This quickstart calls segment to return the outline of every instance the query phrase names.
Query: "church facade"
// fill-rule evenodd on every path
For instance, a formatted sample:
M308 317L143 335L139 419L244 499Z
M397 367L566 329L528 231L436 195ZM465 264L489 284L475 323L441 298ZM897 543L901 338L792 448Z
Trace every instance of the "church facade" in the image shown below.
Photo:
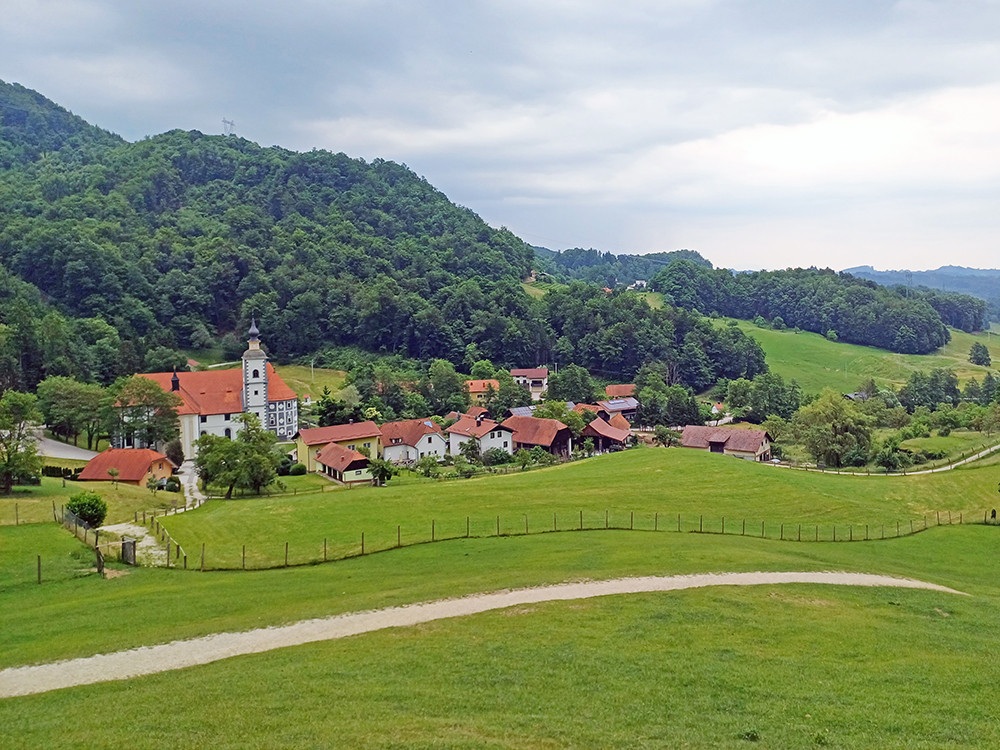
M261 349L258 329L254 323L250 328L248 347L243 355L241 368L235 369L188 372L147 373L140 376L153 380L165 390L173 392L183 401L177 409L181 444L185 457L193 457L196 452L194 443L201 435L210 434L233 439L240 428L236 417L242 413L254 413L260 420L261 424L275 434L281 442L290 441L298 431L298 403L296 394L282 379L268 361L266 353Z

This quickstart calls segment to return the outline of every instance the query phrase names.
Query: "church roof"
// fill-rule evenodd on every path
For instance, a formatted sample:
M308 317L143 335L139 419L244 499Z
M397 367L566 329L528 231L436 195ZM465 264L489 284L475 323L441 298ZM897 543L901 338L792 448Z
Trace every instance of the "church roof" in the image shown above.
M175 392L182 399L182 404L177 409L178 415L198 414L203 415L241 413L243 409L241 394L243 383L243 368L176 373L179 379L180 389ZM280 401L295 400L296 394L275 371L269 362L267 366L268 386L268 401ZM153 380L165 391L171 391L171 381L174 376L173 371L163 373L144 373L139 376Z

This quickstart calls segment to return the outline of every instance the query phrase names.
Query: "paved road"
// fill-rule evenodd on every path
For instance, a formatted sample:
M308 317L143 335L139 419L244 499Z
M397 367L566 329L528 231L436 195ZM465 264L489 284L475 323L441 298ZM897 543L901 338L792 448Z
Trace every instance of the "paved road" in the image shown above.
M869 473L865 472L839 471L827 469L819 469L806 466L794 466L783 463L766 463L765 465L777 468L783 468L822 473L850 476L911 476L944 472L973 462L990 455L1000 450L1000 445L992 445L964 459L932 469L921 469L912 471L887 473L883 472Z
M259 653L290 646L335 639L396 627L410 626L442 619L471 615L514 606L553 601L566 601L611 595L672 591L713 586L742 586L798 583L924 589L963 595L960 591L923 581L869 574L837 572L750 572L631 578L559 584L491 593L302 621L293 624L233 633L221 633L181 641L41 665L0 669L0 698L34 694L63 688L115 680L121 680L209 663L239 655Z
M39 454L47 457L71 459L89 460L98 454L96 452L87 450L79 447L39 435L36 435Z

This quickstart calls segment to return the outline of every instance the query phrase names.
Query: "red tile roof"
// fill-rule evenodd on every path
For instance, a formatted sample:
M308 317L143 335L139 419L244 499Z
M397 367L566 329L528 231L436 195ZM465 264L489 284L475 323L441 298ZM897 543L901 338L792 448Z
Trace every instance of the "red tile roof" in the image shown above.
M685 447L708 449L712 443L724 443L725 450L756 453L761 447L764 441L769 441L770 437L766 431L761 430L736 429L705 426L689 425L683 428L681 444Z
M513 437L516 442L526 444L550 447L559 435L561 431L570 429L560 421L554 419L520 416L512 416L503 422L502 426L513 430Z
M573 410L575 412L581 413L588 412L595 414L602 410L598 405L579 403L574 405Z
M316 458L318 462L333 469L338 472L342 473L352 467L355 462L364 462L364 466L368 466L368 459L362 454L356 451L341 447L335 443L331 443L321 450ZM363 468L358 465L353 468Z
M177 372L180 388L177 392L183 403L176 409L179 415L192 414L205 415L233 413L241 413L243 409L241 393L243 385L242 368L223 370L212 370L189 372ZM272 365L267 363L268 401L280 401L295 400L296 394L275 371ZM171 391L174 372L144 373L139 376L155 381L164 391Z
M80 474L79 479L85 481L110 481L111 477L108 473L108 469L117 469L119 473L117 479L126 482L139 482L149 473L150 467L156 461L166 461L173 469L178 468L165 455L150 449L115 449L111 448L104 451L90 460Z
M608 421L610 425L619 429L627 430L631 430L631 423L620 413L613 413Z
M492 419L484 418L478 425L476 417L475 419L464 414L458 421L447 429L448 433L481 438L491 431L505 427ZM509 432L511 428L507 428Z
M605 394L608 399L614 399L635 396L635 384L617 384L615 385L609 385L605 387Z
M499 391L499 381L495 379L480 379L478 380L468 380L466 384L469 393L472 394L483 393L487 392L488 388L492 387L494 391Z
M378 426L372 421L345 424L314 428L301 429L298 434L305 444L309 446L326 443L340 442L378 436L382 434Z
M430 434L442 435L441 428L429 418L424 419L415 419L386 423L380 426L383 446L402 445L416 447L422 438Z
M520 377L532 379L543 379L548 377L548 370L545 366L540 368L525 368L511 369L510 372L512 377Z
M475 418L481 415L488 415L489 411L485 407L479 406L471 406L465 413L465 415L470 417Z
M630 437L630 431L617 428L613 426L601 419L597 418L588 423L580 435L583 437L602 437L616 442L623 443Z

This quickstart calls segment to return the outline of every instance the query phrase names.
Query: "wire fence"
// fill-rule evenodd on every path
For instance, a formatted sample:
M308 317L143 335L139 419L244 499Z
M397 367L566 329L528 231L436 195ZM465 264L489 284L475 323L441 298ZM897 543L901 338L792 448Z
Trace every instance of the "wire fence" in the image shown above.
M166 545L165 566L192 570L262 570L339 561L403 548L458 540L514 537L546 534L606 531L644 533L691 533L750 537L767 540L800 543L845 543L883 541L915 535L935 526L958 525L998 525L994 510L972 515L961 512L942 511L888 523L860 524L784 523L733 517L626 511L606 509L603 513L582 510L572 513L502 515L429 520L425 523L386 525L358 531L353 541L345 541L343 534L303 540L301 536L283 540L276 535L270 540L236 544L200 544L188 554L155 518L149 518L149 526L156 538Z

